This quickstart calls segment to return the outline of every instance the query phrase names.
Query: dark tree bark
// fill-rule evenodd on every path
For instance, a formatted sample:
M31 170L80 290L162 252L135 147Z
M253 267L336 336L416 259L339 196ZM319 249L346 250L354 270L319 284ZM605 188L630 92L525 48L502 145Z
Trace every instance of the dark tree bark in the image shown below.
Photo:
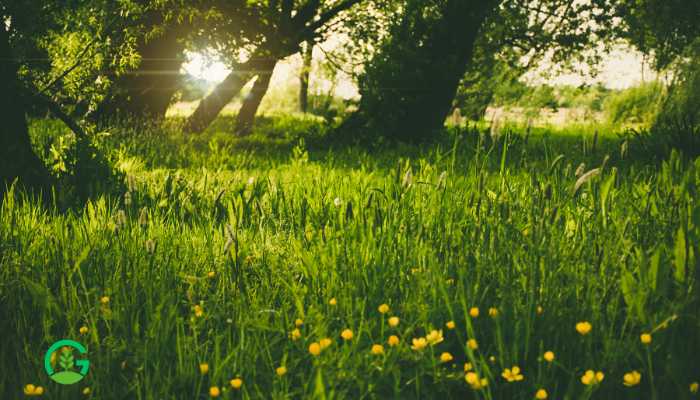
M347 119L340 128L341 132L356 135L381 135L398 140L417 141L443 126L444 121L451 108L459 83L471 61L478 33L487 16L496 8L497 0L484 1L448 0L441 4L438 11L424 9L425 5L415 2L409 5L400 23L392 29L392 39L379 53L372 62L360 83L362 97L358 111ZM429 19L424 17L425 13L435 13L439 16Z
M169 27L163 35L147 41L141 39L138 47L138 51L141 57L141 61L137 69L117 78L113 85L112 93L101 105L96 114L96 120L108 120L118 118L152 118L163 119L175 93L180 88L181 80L180 68L184 62L184 54L185 47L180 39L187 33L183 27Z
M249 134L252 128L257 111L261 102L269 87L269 85L274 69L276 62L272 62L269 70L260 71L250 93L245 98L237 116L236 129L236 135L241 136Z
M200 133L205 130L218 115L221 111L241 90L247 83L261 71L271 70L270 61L263 58L254 57L242 64L237 65L231 73L220 83L215 88L211 93L202 100L195 111L188 119L183 129L187 133Z
M47 196L51 181L49 172L32 148L25 115L26 110L25 103L26 99L22 95L23 91L17 77L17 66L13 59L9 41L9 34L3 25L0 29L0 146L0 200L4 197L5 189L16 180L28 188L40 190Z
M301 113L306 113L308 108L308 95L309 81L311 66L313 50L313 43L308 41L307 42L302 53L302 68L299 79L300 79L299 104Z

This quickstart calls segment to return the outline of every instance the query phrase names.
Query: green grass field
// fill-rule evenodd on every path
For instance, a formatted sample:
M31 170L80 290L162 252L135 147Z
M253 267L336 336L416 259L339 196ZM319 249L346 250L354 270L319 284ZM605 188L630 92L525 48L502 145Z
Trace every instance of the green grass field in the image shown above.
M700 159L689 160L675 153L664 161L649 163L612 132L602 130L594 148L593 127L580 126L563 129L505 130L498 142L482 142L475 131L450 130L438 141L418 146L336 146L318 121L274 118L262 121L260 131L243 140L230 137L225 118L202 137L183 137L175 128L111 131L98 142L111 162L125 173L123 190L94 195L85 204L64 205L57 193L54 207L43 208L19 192L7 198L0 211L0 398L23 398L27 383L42 387L45 399L146 399L267 398L372 399L476 398L495 399L689 399L698 397L700 334L698 283L700 224ZM66 337L86 345L91 369L84 381L72 386L58 386L44 373L43 354L52 343ZM56 122L34 121L31 128L38 151L51 161L50 148L65 131ZM650 333L650 344L640 339Z

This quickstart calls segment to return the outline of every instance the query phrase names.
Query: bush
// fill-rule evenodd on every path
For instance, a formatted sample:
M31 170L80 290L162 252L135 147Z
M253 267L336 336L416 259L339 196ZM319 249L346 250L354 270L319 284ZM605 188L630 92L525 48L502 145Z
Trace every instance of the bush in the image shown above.
M608 97L604 104L604 108L610 123L630 123L648 125L652 123L664 90L664 87L659 81L642 84L638 86L622 90L612 94Z

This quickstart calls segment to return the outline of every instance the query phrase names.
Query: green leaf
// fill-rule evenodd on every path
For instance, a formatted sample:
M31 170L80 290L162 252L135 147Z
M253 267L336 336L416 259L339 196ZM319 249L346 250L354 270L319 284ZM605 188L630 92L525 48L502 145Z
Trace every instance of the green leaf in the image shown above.
M684 229L681 227L679 227L676 237L675 241L674 252L674 264L675 268L674 275L675 279L679 282L684 282L686 275L686 262L687 258L686 247L686 237Z

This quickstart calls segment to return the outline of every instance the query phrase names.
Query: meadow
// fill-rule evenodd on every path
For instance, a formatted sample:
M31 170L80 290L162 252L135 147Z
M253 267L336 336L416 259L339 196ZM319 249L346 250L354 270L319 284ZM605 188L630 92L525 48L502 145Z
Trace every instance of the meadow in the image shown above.
M616 135L614 127L577 125L560 128L509 126L493 141L482 126L450 128L436 140L420 145L354 145L326 135L325 124L311 118L265 118L251 137L234 138L224 117L203 135L184 136L175 122L160 128L115 128L95 137L108 163L121 173L107 191L94 181L83 202L65 202L77 193L56 193L49 208L17 190L8 195L0 208L0 393L2 398L101 399L316 398L320 399L439 398L500 399L689 399L698 397L700 338L698 269L700 161L676 152L656 161L642 156L633 139ZM80 384L62 387L50 381L42 369L47 346L61 338L77 339L87 347L91 371ZM32 140L46 162L60 173L70 134L55 121L37 120L31 123Z

